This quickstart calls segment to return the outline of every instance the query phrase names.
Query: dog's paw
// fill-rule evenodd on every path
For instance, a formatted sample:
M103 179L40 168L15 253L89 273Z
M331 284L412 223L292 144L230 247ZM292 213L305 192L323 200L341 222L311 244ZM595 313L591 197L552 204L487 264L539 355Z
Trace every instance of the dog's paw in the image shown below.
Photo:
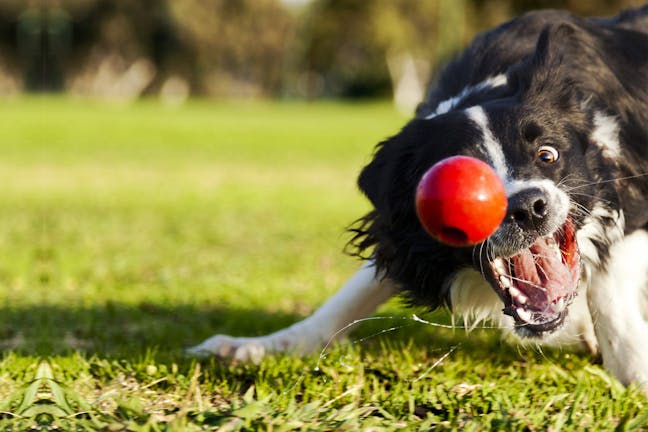
M268 344L264 342L263 337L233 337L225 335L214 335L200 344L186 350L187 354L201 358L212 356L231 359L244 362L252 362L256 364L260 363L266 354Z
M200 344L187 350L187 354L199 357L213 356L231 359L237 361L259 363L266 356L272 353L288 353L300 356L311 354L332 340L329 331L322 331L322 326L317 328L301 322L277 332L257 337L235 337L224 335L214 335Z

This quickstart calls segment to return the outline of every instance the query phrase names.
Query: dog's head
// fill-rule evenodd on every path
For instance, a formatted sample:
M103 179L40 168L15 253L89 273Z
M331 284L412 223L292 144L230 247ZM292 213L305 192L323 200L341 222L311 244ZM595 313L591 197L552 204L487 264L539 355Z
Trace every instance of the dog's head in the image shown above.
M357 231L356 244L363 250L370 248L379 268L389 277L400 283L415 302L433 306L451 302L448 290L455 275L467 266L478 270L503 302L503 313L514 318L518 333L523 336L535 336L554 331L561 326L585 270L580 267L600 263L596 241L607 242L606 230L617 228L619 218L617 193L610 182L614 176L614 153L618 151L618 126L613 118L602 113L593 99L593 89L598 83L583 85L583 77L571 71L578 59L594 68L589 52L573 39L588 36L570 25L547 28L539 37L535 52L502 75L466 91L461 97L442 103L407 124L399 134L380 144L372 160L360 174L359 185L375 207ZM495 233L483 243L470 248L452 247L439 243L427 235L417 219L414 201L416 187L423 174L436 162L453 155L467 155L483 160L493 167L504 183L507 192L508 206L506 217Z

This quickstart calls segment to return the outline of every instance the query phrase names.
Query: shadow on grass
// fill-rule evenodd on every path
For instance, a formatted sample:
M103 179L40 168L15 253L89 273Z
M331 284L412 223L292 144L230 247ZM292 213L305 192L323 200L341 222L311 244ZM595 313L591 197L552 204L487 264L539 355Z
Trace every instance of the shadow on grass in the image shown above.
M14 350L19 353L44 357L68 354L75 351L98 356L134 360L153 352L159 361L173 361L184 356L184 349L199 343L207 337L220 333L238 336L258 336L280 329L303 318L297 315L262 310L203 307L188 305L163 306L151 303L133 305L109 301L106 305L86 308L57 306L32 306L24 309L7 307L0 310L0 346L5 350ZM381 319L373 319L355 325L349 339L352 344L362 352L375 353L384 348L402 349L408 346L422 347L432 353L460 345L461 351L476 357L486 357L493 362L493 353L498 353L497 358L504 363L518 361L521 356L517 349L502 345L498 329L478 330L468 333L461 329L436 328L413 320L401 310ZM450 324L447 312L439 311L422 316L431 323Z
M184 349L215 333L224 332L240 335L258 335L278 329L300 319L296 315L273 313L257 310L239 310L224 308L203 308L193 305L162 306L151 302L134 305L108 301L105 305L85 308L76 306L71 307L47 305L22 308L0 308L0 346L5 349L12 349L25 354L44 356L59 355L77 351L105 356L134 357L154 349L163 352L181 354Z

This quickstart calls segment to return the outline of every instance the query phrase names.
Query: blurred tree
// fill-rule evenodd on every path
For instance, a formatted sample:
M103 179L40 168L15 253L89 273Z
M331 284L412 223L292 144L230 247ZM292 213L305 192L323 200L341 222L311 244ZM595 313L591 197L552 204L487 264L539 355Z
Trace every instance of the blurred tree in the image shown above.
M7 0L0 3L0 95L14 94L21 90L25 85L27 71L23 64L24 60L19 53L18 30L18 16L25 6L24 1L16 0Z
M380 93L384 93L389 84L389 78L382 47L372 40L372 7L374 2L365 0L318 0L313 3L305 20L302 39L304 43L303 54L303 67L310 73L319 75L323 80L322 93L329 96L338 95L350 97L359 96L375 96Z
M148 94L158 94L171 103L182 102L190 93L219 96L356 97L387 96L392 90L396 102L407 111L421 98L435 64L445 61L468 42L476 32L489 28L530 9L551 7L568 9L582 15L614 15L622 8L642 4L645 0L414 0L13 0L0 0L0 93L9 93L22 86L34 90L68 90L78 94L120 99L128 99Z
M277 0L213 0L209 1L197 0L183 0L170 3L172 14L182 34L197 50L199 68L202 72L206 90L212 94L231 96L277 96L281 94L289 44L294 35L294 19L284 5Z
M61 5L73 16L73 55L68 63L67 84L69 90L80 94L122 99L127 99L149 93L159 92L170 81L182 80L185 95L192 91L201 92L201 83L196 64L196 52L191 43L183 39L178 27L172 18L166 0L62 0Z
M324 84L321 89L324 96L365 97L385 96L393 89L396 100L406 111L411 111L414 104L420 100L429 77L430 66L433 59L446 57L463 43L465 31L464 20L464 0L421 1L417 0L316 0L310 8L304 28L303 68L311 75L320 76Z

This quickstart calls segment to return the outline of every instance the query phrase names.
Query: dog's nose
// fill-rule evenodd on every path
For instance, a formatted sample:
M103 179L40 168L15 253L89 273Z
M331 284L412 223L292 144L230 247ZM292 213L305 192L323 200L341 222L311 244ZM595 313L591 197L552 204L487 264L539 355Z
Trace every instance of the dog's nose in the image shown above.
M507 217L510 221L515 223L521 228L526 231L539 229L548 213L548 201L545 192L538 188L530 188L516 193L509 198Z

